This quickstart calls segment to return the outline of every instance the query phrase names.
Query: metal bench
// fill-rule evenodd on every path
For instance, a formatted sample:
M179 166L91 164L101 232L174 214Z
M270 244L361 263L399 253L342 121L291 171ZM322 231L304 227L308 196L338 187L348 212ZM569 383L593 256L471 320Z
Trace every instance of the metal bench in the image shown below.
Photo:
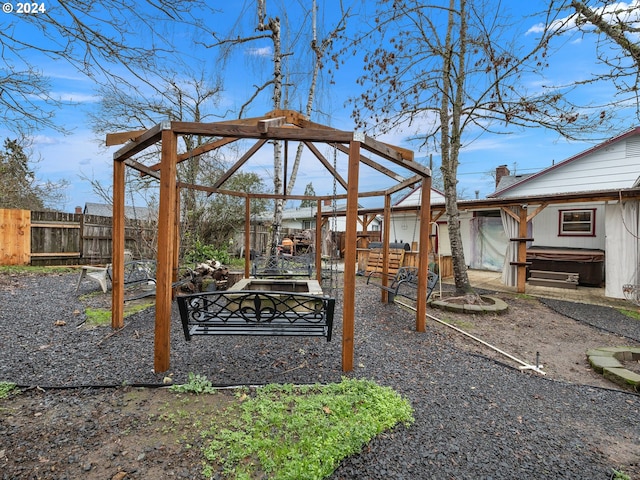
M371 279L382 275L378 272L373 272L367 276L367 283L389 292L388 302L393 302L395 297L399 295L417 301L418 267L400 267L395 275L390 277L390 282L387 286L375 282L371 282ZM436 273L428 270L427 289L427 301L433 290L437 284L439 277Z
M124 262L124 282L125 286L129 286L142 283L155 284L156 270L156 262L153 260L137 260ZM85 277L98 282L103 292L106 293L108 289L108 282L112 282L112 264L103 267L91 266L83 266L81 274L76 287L76 293Z
M193 335L252 335L275 336L323 336L330 342L332 333L335 299L325 296L285 292L245 291L227 291L202 292L201 293L181 296L177 298L185 339L189 341Z

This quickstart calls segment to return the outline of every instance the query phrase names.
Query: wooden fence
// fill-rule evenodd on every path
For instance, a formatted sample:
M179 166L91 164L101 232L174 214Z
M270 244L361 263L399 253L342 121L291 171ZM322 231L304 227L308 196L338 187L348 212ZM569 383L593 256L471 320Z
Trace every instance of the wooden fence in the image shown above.
M54 265L103 264L111 262L112 254L112 218L89 215L54 212L32 212L25 210L0 209L0 265ZM133 253L134 258L154 258L156 247L156 230L153 222L135 221L128 221L125 230L125 248Z
M112 217L54 212L31 212L26 210L0 209L0 265L101 265L112 262ZM153 222L127 220L125 230L125 248L131 251L135 259L156 258L157 230ZM261 225L250 225L251 250L260 253L268 251L270 238L269 228ZM359 232L358 237L358 249L367 247L370 241L380 241L380 232ZM244 232L240 231L234 238L231 253L237 256L243 255L244 243ZM335 232L332 237L341 257L343 256L345 236L343 232ZM301 229L283 229L280 236L295 236L301 233ZM323 255L338 253L324 251L327 246L323 245Z
M30 263L31 228L30 230L31 218L31 212L26 210L16 210L0 209L0 265L24 265Z

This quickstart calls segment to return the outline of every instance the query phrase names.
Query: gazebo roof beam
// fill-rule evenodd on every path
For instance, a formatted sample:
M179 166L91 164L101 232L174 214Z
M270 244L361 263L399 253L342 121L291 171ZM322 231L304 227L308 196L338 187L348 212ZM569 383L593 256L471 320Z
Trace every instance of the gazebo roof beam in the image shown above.
M313 143L309 142L303 142L309 149L318 159L332 175L342 187L346 190L347 188L347 183L345 179L336 171L331 163L327 160Z
M413 161L413 156L411 152L405 149L401 149L395 148L384 142L378 141L367 135L363 135L362 146L365 150L369 151L389 160L395 161L406 160Z
M365 164L374 169L396 181L404 181L405 177L397 173L390 169L383 166L371 159L365 156L361 155L360 157L360 161ZM344 145L336 144L336 148L345 154L349 154L349 148Z
M416 175L403 181L386 190L385 193L390 195L397 192L409 187L412 187L419 183L424 179L420 175Z
M286 117L276 117L272 118L259 120L257 124L258 129L261 133L265 133L272 127L282 127L286 121Z
M205 192L212 194L222 194L243 197L265 199L277 199L300 200L326 200L335 198L331 196L320 196L298 195L275 194L265 193L250 193L225 189L217 188L184 182L178 182L178 187L183 188L187 188ZM335 197L337 199L342 199L346 198L346 194L340 194Z
M220 187L256 153L268 140L263 139L259 139L253 146L247 150L243 156L230 168L212 185L216 189Z
M130 158L123 162L128 166L138 171L143 175L148 175L160 181L160 174L158 171L154 171L149 167Z
M380 156L396 163L402 164L403 167L415 174L423 176L431 176L431 170L427 167L414 161L412 152L408 150L390 146L382 142L377 141L370 137L366 136L362 144L363 148ZM409 156L411 158L404 158Z
M225 137L199 146L187 152L177 155L178 163L188 159L208 152L216 149L223 146L234 142L238 140L238 138L230 137ZM157 164L153 166L155 167L161 165Z
M232 124L212 123L205 124L193 122L172 122L173 131L178 134L195 134L226 137L249 138L258 138L284 140L313 141L326 142L337 142L346 143L353 140L353 133L345 131L316 129L299 129L283 127L275 127L269 128L267 132L261 132L257 126Z
M148 131L146 129L144 130L139 130L123 132L109 133L106 136L105 146L109 146L122 145L129 141L135 141L143 134Z
M123 161L142 151L151 145L160 141L162 131L167 130L171 128L171 123L167 121L158 124L148 130L133 141L129 142L115 152L113 157L114 161Z
M238 140L238 138L226 137L200 146L189 151L178 155L177 158L178 163L179 163L207 152L236 141ZM161 166L160 162L148 167L151 170L155 171L160 170Z

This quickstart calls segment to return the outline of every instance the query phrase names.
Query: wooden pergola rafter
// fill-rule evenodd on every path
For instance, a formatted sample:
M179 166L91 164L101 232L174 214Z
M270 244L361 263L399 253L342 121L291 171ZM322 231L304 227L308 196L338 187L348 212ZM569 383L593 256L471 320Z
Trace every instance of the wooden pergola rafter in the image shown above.
M309 199L317 201L317 225L322 225L322 204L325 199L346 198L345 268L344 275L342 354L342 370L347 371L353 370L356 252L358 217L358 201L360 197L385 196L385 225L389 225L391 194L421 182L422 192L420 214L422 225L428 225L430 221L431 172L428 168L414 161L412 151L378 141L362 133L340 130L313 122L298 112L278 109L258 118L207 123L165 121L147 130L107 134L107 145L124 145L114 153L113 254L112 328L123 328L124 296L124 243L125 167L135 168L143 175L149 175L159 180L160 200L159 204L154 357L155 372L163 372L169 369L172 284L177 278L179 235L179 188L192 188L206 192L242 196L245 200L245 223L249 225L250 201L255 198ZM277 192L270 194L250 194L223 189L223 184L269 141L301 141L347 193L325 196L287 195ZM257 140L234 165L211 185L196 185L179 182L177 178L177 165L181 162L232 143L241 139ZM428 229L421 229L419 247L419 274L416 319L416 330L422 332L426 330L426 303L428 260ZM360 165L366 165L397 183L393 187L372 192L359 192ZM315 143L324 143L347 155L348 161L346 178L340 175L332 162L325 158L316 147ZM178 154L178 138L182 135L194 135L210 137L211 141L188 152ZM131 158L155 144L160 144L161 162L148 166ZM372 156L393 164L395 168L387 168L379 161L362 154L363 150ZM249 228L245 228L245 253L250 251ZM387 265L389 237L387 231L383 254ZM316 244L320 244L322 229L316 228ZM321 265L321 252L316 248L316 264ZM401 176L398 169L409 171L410 177ZM249 262L245 262L245 277L249 277Z

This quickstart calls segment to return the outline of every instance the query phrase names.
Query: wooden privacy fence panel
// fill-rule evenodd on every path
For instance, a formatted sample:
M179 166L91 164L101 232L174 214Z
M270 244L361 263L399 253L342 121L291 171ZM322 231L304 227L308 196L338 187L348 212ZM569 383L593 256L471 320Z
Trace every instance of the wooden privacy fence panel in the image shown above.
M89 215L84 215L82 221L82 256L86 264L101 264L110 263L112 259L112 217ZM154 222L135 220L126 220L125 233L125 249L131 251L135 259L147 259L156 257L156 242L157 228Z
M81 227L80 222L82 215L58 212L33 212L31 214L31 265L77 264L81 256L80 246L81 242Z
M56 265L101 264L110 263L112 258L112 218L89 215L54 212L31 212L26 210L0 209L0 265ZM135 259L156 258L156 227L154 222L128 220L125 232L125 247L133 253Z
M26 265L30 263L31 231L30 227L31 221L31 212L27 210L0 209L0 265Z

